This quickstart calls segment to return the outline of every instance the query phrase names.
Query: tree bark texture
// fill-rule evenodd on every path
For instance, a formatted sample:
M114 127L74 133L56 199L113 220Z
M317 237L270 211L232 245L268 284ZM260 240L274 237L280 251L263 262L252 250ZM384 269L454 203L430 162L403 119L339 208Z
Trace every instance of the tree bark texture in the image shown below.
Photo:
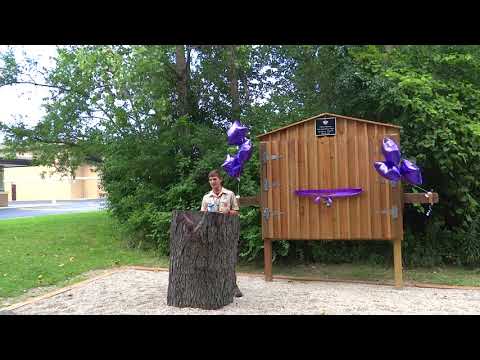
M230 216L226 214L194 211L184 211L174 210L172 214L170 245L170 260L167 302L169 306L198 308L211 310L220 308L233 302L236 279L235 269L240 228L239 216Z
M187 86L187 76L189 72L187 68L187 63L185 57L185 49L183 45L176 45L176 68L177 82L178 110L180 116L186 115L188 113Z
M235 45L228 45L227 47L229 59L229 67L230 89L230 93L232 100L232 120L239 120L240 116L240 103L238 87L238 76L236 60L236 49Z

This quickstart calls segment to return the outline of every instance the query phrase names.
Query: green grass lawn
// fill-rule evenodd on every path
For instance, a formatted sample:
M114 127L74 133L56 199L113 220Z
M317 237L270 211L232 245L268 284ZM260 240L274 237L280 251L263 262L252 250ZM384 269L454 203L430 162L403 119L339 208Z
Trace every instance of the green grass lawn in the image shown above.
M312 264L308 265L302 264L290 265L282 264L273 264L273 276L278 275L283 275L295 277L305 277L334 280L334 279L349 280L375 281L394 285L394 280L393 267L388 267L379 265L365 264ZM403 269L403 277L405 284L418 283L465 286L480 286L480 269L469 269L458 267L449 266L444 267ZM238 270L240 271L253 273L262 271L263 264L256 264L240 265Z
M80 275L92 270L105 269L128 265L139 265L157 267L168 267L168 258L158 256L152 251L129 249L120 238L113 221L106 212L91 212L71 214L46 216L22 219L0 220L0 299L17 297L30 289L52 285L64 286L68 283L83 280ZM393 284L393 271L391 267L378 266L365 264L344 264L340 265L322 264L298 265L273 264L273 275L286 275L300 277L316 277L326 279L358 280L379 281ZM404 269L404 281L409 282L419 282L452 285L480 286L480 269L468 269L456 267L444 267L424 269ZM261 273L263 269L263 261L251 264L239 264L238 271L242 272Z
M90 212L84 213L43 216L23 219L1 220L0 225L0 297L13 297L21 294L27 289L61 283L90 270L111 268L126 265L168 266L168 259L156 257L153 252L130 249L119 239L114 227L114 223L106 212Z

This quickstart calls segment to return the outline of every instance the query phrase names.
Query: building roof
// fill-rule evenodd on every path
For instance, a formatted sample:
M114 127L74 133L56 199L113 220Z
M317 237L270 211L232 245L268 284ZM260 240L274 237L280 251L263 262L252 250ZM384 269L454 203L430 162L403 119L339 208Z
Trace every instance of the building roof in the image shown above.
M345 119L357 121L361 122L390 127L397 128L401 128L401 126L385 123L380 122L376 122L368 120L356 118L340 115L329 113L322 113L312 117L299 121L271 131L257 136L257 138L261 138L262 137L285 129L294 126L298 125L305 122L310 121L317 118L321 116L329 116L345 118Z
M0 159L0 168L4 168L19 167L31 166L32 162L32 160L26 159L19 159L9 160L1 158Z
M0 144L0 168L20 167L31 166L33 157L31 153L17 153L15 157L15 159L6 159L4 158L5 154L3 150L5 147L4 145Z

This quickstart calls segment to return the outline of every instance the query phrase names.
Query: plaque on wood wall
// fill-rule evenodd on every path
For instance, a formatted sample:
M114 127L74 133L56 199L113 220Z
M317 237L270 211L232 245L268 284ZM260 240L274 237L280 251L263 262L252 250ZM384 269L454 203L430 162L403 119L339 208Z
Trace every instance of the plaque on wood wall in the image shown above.
M336 134L336 118L334 117L326 117L324 118L319 118L315 119L315 135L318 136L335 136Z

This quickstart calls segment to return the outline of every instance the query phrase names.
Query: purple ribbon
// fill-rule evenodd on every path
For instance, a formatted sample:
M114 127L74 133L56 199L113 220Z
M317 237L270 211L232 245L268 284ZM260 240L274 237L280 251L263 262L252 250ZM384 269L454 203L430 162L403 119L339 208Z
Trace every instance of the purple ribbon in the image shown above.
M295 195L303 197L310 197L314 198L314 203L319 204L321 200L326 204L327 208L331 206L333 202L333 198L340 197L350 197L358 195L364 191L360 188L342 188L340 189L327 189L305 190L295 190Z

